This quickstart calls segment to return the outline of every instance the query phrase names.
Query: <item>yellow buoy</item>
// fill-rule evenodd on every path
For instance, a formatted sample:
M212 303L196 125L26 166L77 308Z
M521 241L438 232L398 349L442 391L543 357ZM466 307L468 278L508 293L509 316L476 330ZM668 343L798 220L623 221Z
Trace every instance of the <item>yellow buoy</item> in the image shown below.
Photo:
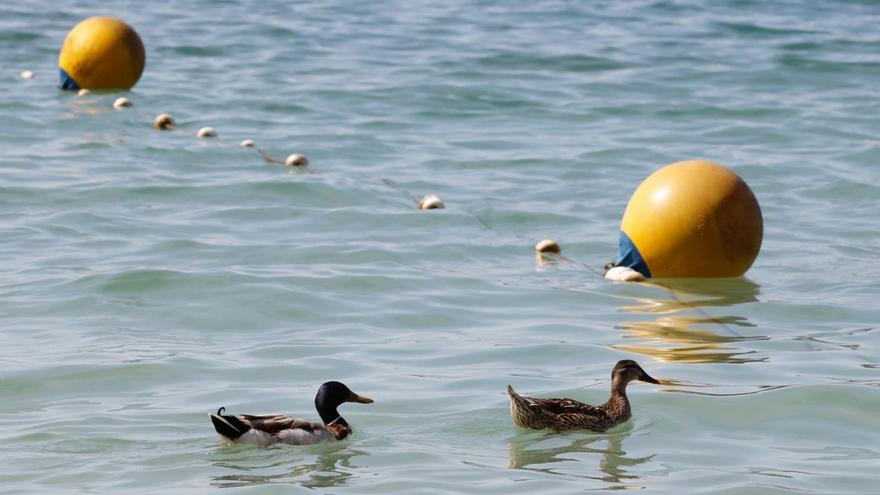
M79 23L68 33L61 50L59 57L61 88L70 90L87 89L128 89L134 86L140 77L145 66L145 52L143 44L137 33L128 24L114 17L101 16L87 19Z
M731 277L743 275L752 264L760 249L763 233L763 222L759 205L749 186L731 170L714 162L699 160L688 160L667 165L644 180L631 197L622 219L619 252L614 265L630 267L648 277Z

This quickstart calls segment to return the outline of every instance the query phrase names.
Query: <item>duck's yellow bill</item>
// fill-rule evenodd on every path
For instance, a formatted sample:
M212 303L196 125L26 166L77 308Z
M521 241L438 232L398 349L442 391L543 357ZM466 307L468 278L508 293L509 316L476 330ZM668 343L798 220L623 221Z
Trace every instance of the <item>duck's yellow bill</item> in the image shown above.
M349 398L349 402L354 402L368 404L375 402L372 399L365 397L352 393L352 394Z

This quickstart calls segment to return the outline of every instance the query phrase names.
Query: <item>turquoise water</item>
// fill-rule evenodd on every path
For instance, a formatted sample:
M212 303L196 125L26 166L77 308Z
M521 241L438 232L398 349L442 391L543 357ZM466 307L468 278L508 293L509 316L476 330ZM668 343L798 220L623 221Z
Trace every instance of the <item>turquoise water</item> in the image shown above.
M201 1L184 4L79 1L63 7L41 0L0 5L0 113L5 121L0 138L0 316L0 491L8 493L569 493L609 489L643 493L871 493L880 481L879 267L880 143L880 9L872 2L520 2L363 2ZM765 236L760 256L744 279L636 285L607 283L596 273L615 253L620 215L640 180L667 162L704 157L726 164L748 181L764 210ZM57 53L67 31L81 19L106 12L124 18L140 32L148 52L147 70L132 92L78 96L57 91ZM356 434L341 444L263 449L222 446L206 415L224 405L229 412L286 412L317 419L311 400L318 384L338 379L377 403L342 407ZM529 432L512 426L504 391L508 382L525 394L604 401L614 361L634 358L666 385L632 385L633 420L607 434ZM309 173L269 164L237 143L248 137L272 157L303 152L311 161ZM557 239L568 260L539 264L531 248L541 238ZM412 201L426 193L438 193L448 209L420 213ZM164 111L176 115L178 131L155 132L151 119ZM217 140L197 140L194 132L206 124L218 129ZM135 103L125 111L110 109L121 94Z

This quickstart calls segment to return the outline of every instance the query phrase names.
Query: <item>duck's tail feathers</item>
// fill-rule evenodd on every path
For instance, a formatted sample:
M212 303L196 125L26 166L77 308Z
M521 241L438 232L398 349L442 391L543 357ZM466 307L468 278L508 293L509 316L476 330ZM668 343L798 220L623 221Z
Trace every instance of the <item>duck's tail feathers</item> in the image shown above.
M218 414L210 414L210 417L217 433L231 440L235 440L252 428L234 416L220 414L224 408L221 408L218 412Z

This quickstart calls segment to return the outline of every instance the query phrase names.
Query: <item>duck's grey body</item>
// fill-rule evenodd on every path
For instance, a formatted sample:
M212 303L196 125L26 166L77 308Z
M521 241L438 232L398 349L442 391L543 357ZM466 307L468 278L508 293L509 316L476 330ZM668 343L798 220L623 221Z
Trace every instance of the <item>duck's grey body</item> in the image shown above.
M312 444L334 439L339 440L343 439L351 433L350 426L336 423L327 426L315 422L311 422L294 417L280 414L260 415L243 415L233 416L218 414L211 414L210 416L219 435L229 442L266 446L278 443L301 445Z
M371 399L354 394L347 386L338 382L327 382L320 387L315 398L316 408L324 423L311 422L291 416L280 414L256 415L223 415L225 408L220 408L217 413L209 415L217 433L228 442L240 443L263 446L279 443L302 445L332 440L343 440L351 434L352 430L348 423L337 413L337 407L345 402L373 403Z

